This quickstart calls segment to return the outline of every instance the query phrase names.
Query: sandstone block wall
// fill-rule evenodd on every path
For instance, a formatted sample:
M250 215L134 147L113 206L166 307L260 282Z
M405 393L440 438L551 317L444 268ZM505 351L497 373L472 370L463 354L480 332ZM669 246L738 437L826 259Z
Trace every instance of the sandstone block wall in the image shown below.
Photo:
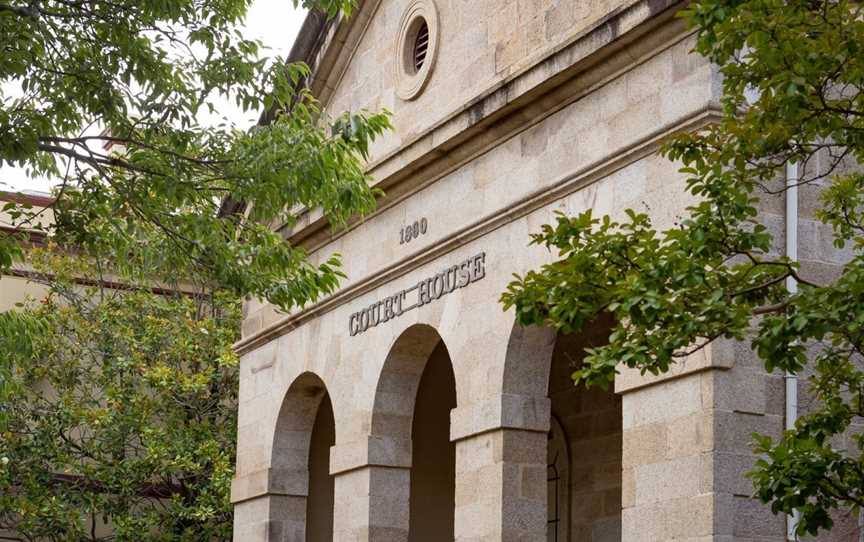
M256 526L274 495L251 482L259 470L272 468L278 413L293 382L304 373L318 374L332 399L337 433L329 467L336 478L336 540L405 540L409 518L405 504L411 468L410 423L417 383L429 350L428 329L447 346L456 381L456 407L451 413L450 437L456 447L455 539L460 541L541 540L547 517L547 434L551 412L558 414L572 452L567 485L573 492L568 515L574 540L618 540L633 541L767 542L784 539L784 521L753 500L744 472L752 466L751 431L775 434L782 428L783 377L765 374L745 345L725 342L688 359L661 378L623 372L616 380L613 396L549 387L549 379L566 382L565 369L551 369L553 339L529 341L497 302L513 273L523 273L555 258L548 251L527 245L530 234L552 220L556 211L575 214L588 209L620 219L628 207L648 213L660 228L674 227L692 200L675 165L656 155L660 139L677 129L697 129L716 115L720 80L715 68L690 53L693 38L682 32L659 44L648 39L633 40L585 73L564 83L556 95L519 119L519 129L492 127L479 136L489 144L470 157L442 151L434 157L437 172L347 230L333 232L311 247L313 259L342 253L348 277L339 293L316 305L285 316L258 302L250 302L244 329L238 469L238 512ZM513 80L515 89L533 55L568 46L600 12L614 18L615 6L598 3L441 0L441 54L428 88L414 102L396 103L389 63L402 2L381 2L328 105L332 110L391 107L397 129L375 147L374 160L393 152L392 168L426 153L435 154L438 134L432 127L491 85ZM350 315L482 251L487 269L483 279L355 336L348 335ZM816 228L801 256L814 273L834 272L837 255L824 251L825 234ZM426 217L429 231L408 244L399 244L399 229ZM766 222L780 229L783 207L765 204Z
M510 209L527 204L537 207L528 216L528 230L517 234L521 221L510 222L513 247L523 247L526 257L517 254L515 273L524 270L519 261L531 266L538 253L526 249L528 232L536 232L555 210L574 213L591 207L597 215L610 214L621 220L627 207L651 214L660 228L672 226L691 200L674 166L655 154L658 140L678 126L700 121L715 106L719 93L717 72L703 60L689 53L694 43L690 38L677 42L611 80L588 95L544 119L393 206L382 209L349 231L335 231L328 242L312 252L313 261L323 261L335 252L341 253L347 275L343 290L368 280L399 260L431 251L465 228L482 228ZM273 308L253 300L247 306L244 334L249 335L281 318ZM399 228L421 217L428 218L428 233L406 245L399 243ZM550 196L563 186L569 190L556 199ZM538 193L550 193L548 203Z
M628 2L624 0L593 0L586 2L565 2L550 0L435 0L440 18L440 43L437 60L427 88L419 99L405 102L396 97L396 52L400 18L410 2L406 0L385 0L380 2L327 106L333 115L346 111L390 109L393 113L397 129L375 146L374 156L380 156L396 149L504 80L535 62L553 50L575 39L596 23Z

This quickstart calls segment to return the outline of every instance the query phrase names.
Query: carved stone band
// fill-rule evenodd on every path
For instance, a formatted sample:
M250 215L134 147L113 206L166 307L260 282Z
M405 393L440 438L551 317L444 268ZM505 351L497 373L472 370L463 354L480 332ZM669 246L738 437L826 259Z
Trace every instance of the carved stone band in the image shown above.
M349 318L349 334L354 336L380 324L386 322L420 306L427 304L457 289L462 288L485 277L485 252L481 252L461 262L420 281L410 288L398 292L374 303L363 309L352 314ZM413 304L407 305L406 300L409 294L417 291Z

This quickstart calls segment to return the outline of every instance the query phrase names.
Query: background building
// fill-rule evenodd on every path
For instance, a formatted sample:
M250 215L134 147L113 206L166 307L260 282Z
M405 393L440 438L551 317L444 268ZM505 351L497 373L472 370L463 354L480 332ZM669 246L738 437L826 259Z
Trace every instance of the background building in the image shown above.
M366 0L350 19L327 22L316 14L307 18L291 56L312 65L311 88L330 111L390 109L396 129L375 143L368 169L386 193L375 214L335 233L314 209L283 235L321 260L341 252L349 277L336 294L287 316L262 303L249 302L242 341L238 466L233 491L236 541L640 541L784 541L785 520L751 498L752 487L743 474L752 467L751 433L778 434L785 424L783 375L768 375L746 344L719 341L657 378L624 371L610 390L575 388L569 378L586 345L602 343L610 324L599 320L579 335L557 336L549 330L520 328L497 301L512 276L547 263L555 256L527 241L557 211L574 214L587 209L620 218L628 207L649 213L658 229L672 227L691 201L676 166L656 154L661 139L677 130L697 130L718 117L721 86L717 69L691 52L694 37L675 14L682 4L663 0L569 2L548 0ZM830 236L803 207L798 224L786 225L782 200L764 200L762 220L782 239L784 227L799 227L803 274L836 273L846 256L830 247ZM858 540L852 518L823 539Z
M25 302L29 296L38 300L48 291L43 285L35 283L30 280L30 271L26 265L18 264L9 274L2 277L3 284L0 288L0 312L13 308L16 304ZM49 193L33 192L13 193L0 192L0 207L9 202L25 205L29 203L35 210L44 209L44 214L40 217L44 224L50 224L53 220L53 213L49 207L53 200ZM45 238L44 233L34 228L21 228L17 226L8 213L0 211L0 235L26 235L28 244L32 246L44 246Z
M15 219L7 212L0 211L0 235L16 235L22 238L24 251L48 247L46 231L54 226L54 197L47 193L35 191L27 191L16 193L0 192L0 209L8 202L30 207L38 216L36 220L23 224L20 219ZM19 310L23 306L45 300L52 292L51 286L55 278L50 272L34 269L26 259L17 262L0 276L0 312ZM107 297L113 294L121 295L134 290L141 290L141 287L131 285L110 274L103 277L88 274L82 271L72 278L74 292L81 295L84 301L101 299L100 294L108 293ZM62 471L58 468L49 483L56 486L83 486L82 494L105 493L104 486L68 469ZM112 526L101 515L88 511L81 515L86 519L92 537L102 540L112 538ZM8 512L15 509L7 506L4 510L3 525L0 529L0 541L19 542L35 540L29 535L15 530L7 530L9 525L15 525L14 516ZM139 489L138 496L155 500L162 500L169 492L155 483ZM190 285L184 284L178 289L154 287L147 290L158 295L174 296L178 294L195 295L196 290ZM50 383L44 381L33 389L50 403L56 399L57 393ZM55 246L54 249L68 255L77 256L74 248ZM69 299L55 293L53 302L62 304ZM74 439L81 435L79 426L69 431ZM68 436L62 431L69 428L60 426L57 439ZM37 222L46 228L36 227Z

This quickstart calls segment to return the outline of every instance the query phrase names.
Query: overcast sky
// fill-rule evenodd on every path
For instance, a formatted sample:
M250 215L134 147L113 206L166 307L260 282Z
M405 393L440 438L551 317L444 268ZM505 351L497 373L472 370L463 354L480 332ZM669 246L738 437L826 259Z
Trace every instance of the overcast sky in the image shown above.
M264 56L287 56L305 17L305 12L299 9L295 9L291 0L255 0L246 18L247 37L260 40L271 49L264 52ZM22 170L0 166L0 190L25 190L48 191L52 183L50 179L29 179ZM227 113L231 119L241 126L254 123L258 116L257 112L243 115L232 104L227 104L220 108L223 113Z

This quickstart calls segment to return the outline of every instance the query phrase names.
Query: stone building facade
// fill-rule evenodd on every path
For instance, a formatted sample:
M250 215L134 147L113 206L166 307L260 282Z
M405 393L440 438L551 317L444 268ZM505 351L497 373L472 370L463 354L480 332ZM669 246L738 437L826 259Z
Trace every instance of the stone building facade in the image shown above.
M657 155L660 140L676 130L696 130L717 118L721 85L717 69L691 52L694 36L675 15L681 4L668 0L364 0L350 19L329 22L313 15L306 21L292 56L311 65L310 87L331 112L389 109L396 129L375 143L368 169L385 194L375 212L343 230L332 231L317 211L309 210L283 235L321 261L338 251L349 276L336 294L286 316L259 302L249 302L242 337L238 464L231 496L235 505L235 541L629 541L785 541L785 521L756 502L744 473L752 467L751 432L779 434L784 424L784 377L765 374L746 345L721 341L657 378L622 372L611 390L573 388L569 377L586 346L603 342L610 323L597 321L581 335L558 336L546 329L518 327L497 300L514 274L535 268L555 257L542 248L528 246L529 236L558 211L573 214L588 209L620 218L628 207L650 213L658 228L672 227L690 201L676 166ZM801 256L805 272L832 273L842 262L806 208L801 209ZM781 237L785 226L782 202L766 202L763 218ZM858 540L852 531L839 528L836 540Z

